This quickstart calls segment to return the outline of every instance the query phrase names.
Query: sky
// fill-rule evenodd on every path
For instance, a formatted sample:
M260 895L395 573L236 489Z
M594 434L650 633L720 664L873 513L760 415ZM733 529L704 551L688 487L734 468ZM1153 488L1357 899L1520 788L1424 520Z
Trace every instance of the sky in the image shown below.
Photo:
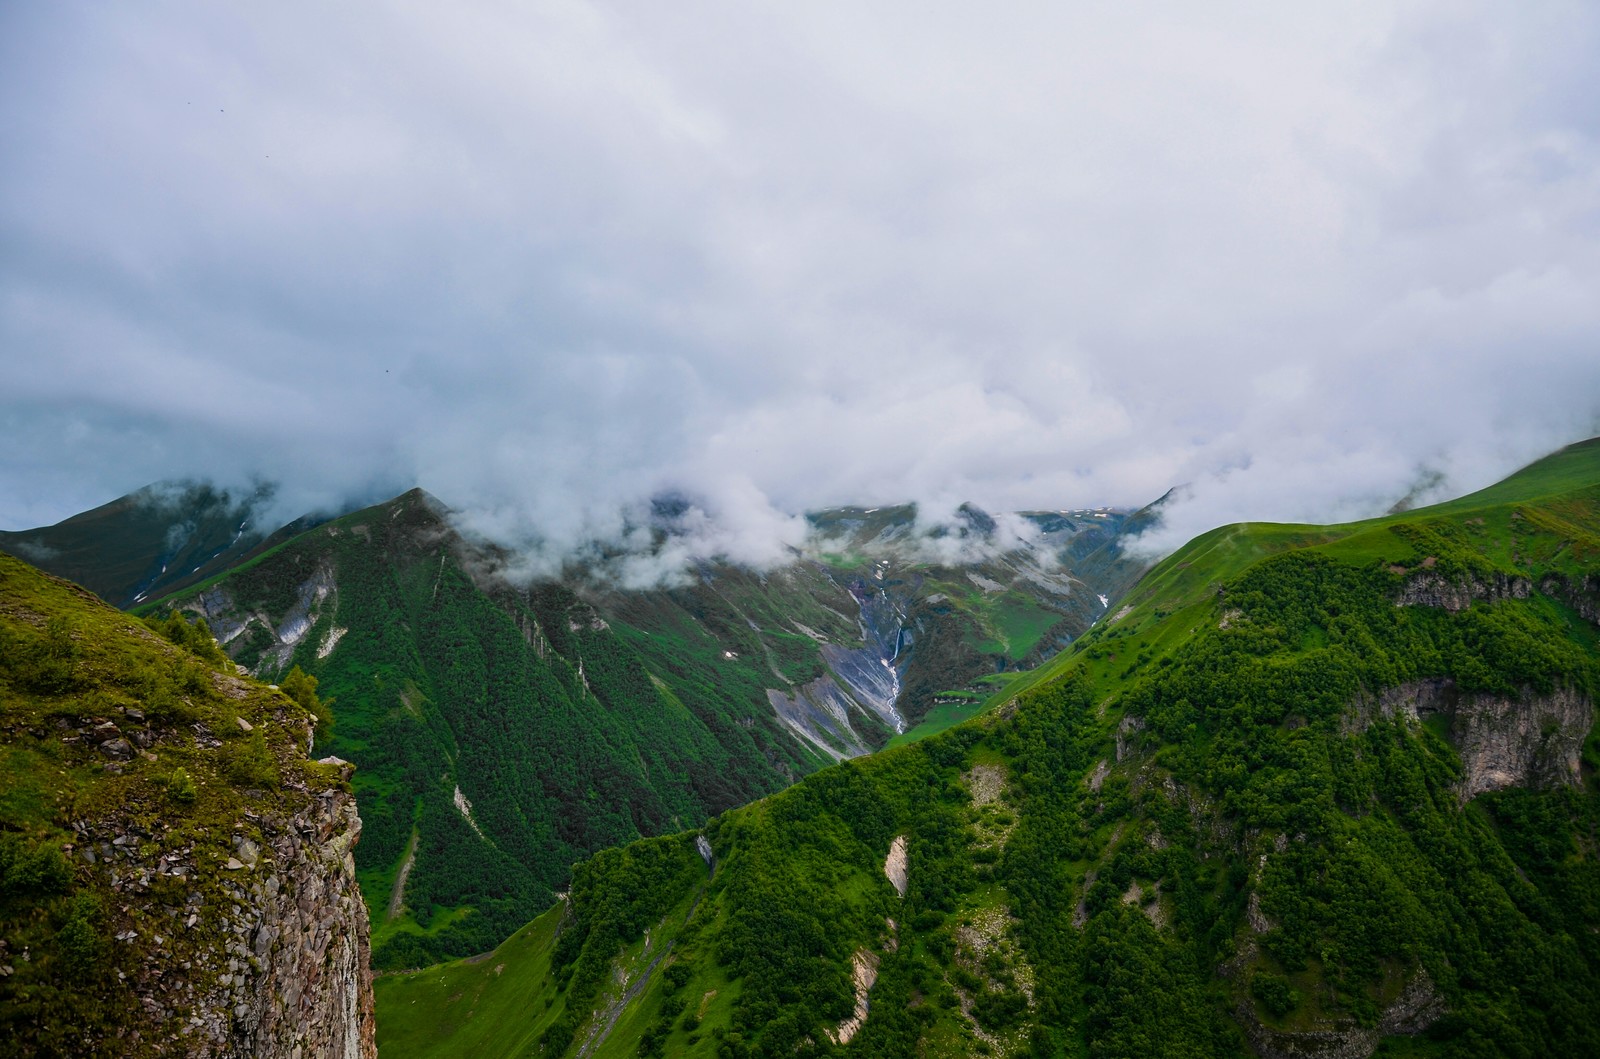
M814 3L88 3L10 0L0 15L0 529L42 526L159 479L275 480L288 513L426 487L489 536L549 551L622 536L651 496L689 501L695 550L757 564L778 558L808 508L916 501L931 522L966 500L992 511L1142 505L1181 485L1149 547L1158 552L1214 525L1242 519L1332 521L1379 513L1410 491L1434 499L1480 487L1558 446L1600 433L1600 15L1591 3L1100 4Z

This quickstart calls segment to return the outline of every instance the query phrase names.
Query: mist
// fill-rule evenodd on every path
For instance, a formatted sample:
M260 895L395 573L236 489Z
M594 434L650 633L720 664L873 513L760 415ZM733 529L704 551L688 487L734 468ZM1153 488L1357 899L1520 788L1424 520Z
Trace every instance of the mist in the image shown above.
M1231 520L1341 521L1480 488L1550 450L1600 431L1600 88L1600 12L1588 5L1353 4L1323 11L1224 4L974 10L957 4L810 5L792 10L726 5L276 5L238 9L184 1L136 9L24 1L0 13L0 528L47 524L157 480L273 481L282 518L426 487L474 533L514 548L530 573L588 555L612 554L622 583L656 583L705 555L763 567L802 544L807 509L916 502L927 540L966 501L992 512L1143 504L1182 486L1142 546L1154 555ZM650 501L670 494L687 505L665 547L647 532Z

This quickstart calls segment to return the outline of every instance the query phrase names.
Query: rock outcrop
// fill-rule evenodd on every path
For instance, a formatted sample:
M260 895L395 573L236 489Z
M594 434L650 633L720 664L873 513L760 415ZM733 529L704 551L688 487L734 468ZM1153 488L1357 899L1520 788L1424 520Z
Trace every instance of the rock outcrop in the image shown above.
M1396 1035L1414 1035L1423 1031L1445 1013L1444 1001L1426 971L1419 970L1396 999L1382 1012L1376 1025L1362 1028L1349 1018L1326 1027L1292 1032L1275 1029L1262 1023L1256 1016L1248 1001L1242 1001L1237 1014L1254 1051L1262 1059L1366 1059L1373 1054L1384 1037Z
M236 1059L376 1059L368 921L351 853L362 833L347 762L307 759L313 709L276 688L240 678L202 630L179 621L162 623L163 635L67 585L0 554L0 786L0 1014L0 1054Z
M1517 786L1548 788L1578 783L1580 749L1594 721L1593 701L1573 688L1559 687L1544 695L1526 691L1517 698L1462 692L1451 679L1436 679L1405 683L1354 705L1345 718L1346 731L1360 730L1377 718L1402 716L1415 720L1438 714L1449 720L1449 737L1465 768L1459 791L1463 802L1481 793Z
M137 1041L157 1043L160 1053L207 1057L270 1057L274 1059L375 1059L372 983L369 961L367 913L357 888L352 851L362 829L353 796L334 788L313 796L305 808L291 816L246 811L232 839L232 855L218 866L192 846L162 852L162 843L118 827L79 825L77 851L125 903L126 917L116 938L130 958L138 1017L129 1019ZM180 888L187 895L174 905L170 896Z
M1527 599L1532 589L1532 583L1528 578L1500 573L1481 578L1474 576L1452 579L1428 569L1407 579L1397 601L1398 606L1429 606L1457 612L1467 609L1475 601L1497 602L1508 599Z
M1540 591L1567 604L1590 622L1600 625L1600 575L1590 574L1575 580L1552 574L1542 579L1539 586Z
M877 954L866 949L858 949L852 957L852 981L855 999L853 1014L841 1022L837 1029L823 1031L835 1045L847 1045L866 1022L870 1008L870 992L876 981L880 959Z
M905 835L895 836L884 863L884 873L900 897L904 897L908 883L907 839Z

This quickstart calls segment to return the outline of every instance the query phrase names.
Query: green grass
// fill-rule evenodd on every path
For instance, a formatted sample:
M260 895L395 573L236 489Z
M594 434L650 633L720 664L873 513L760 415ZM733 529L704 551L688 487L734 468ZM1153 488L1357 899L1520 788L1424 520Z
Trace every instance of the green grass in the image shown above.
M560 1014L560 1008L545 1008L544 1001L555 994L549 976L549 952L564 909L560 904L527 924L485 957L454 961L417 972L382 974L374 981L380 1054L387 1056L518 1056L527 1054L539 1033Z
M988 711L1016 694L1082 667L1099 682L1127 667L1084 657L1091 645L1124 658L1165 654L1189 636L1219 584L1231 580L1260 559L1295 549L1310 549L1356 565L1382 561L1409 563L1422 559L1411 542L1396 534L1395 529L1443 517L1478 534L1480 551L1493 561L1510 563L1516 522L1527 525L1528 511L1548 522L1552 507L1569 516L1545 539L1576 539L1580 547L1558 554L1525 557L1545 560L1537 565L1560 573L1580 569L1582 558L1600 547L1593 530L1576 525L1600 511L1600 438L1573 445L1528 466L1501 482L1464 497L1427 507L1354 523L1323 526L1269 523L1244 523L1218 527L1199 536L1154 566L1137 584L1120 607L1067 650L983 703Z
M930 708L918 724L892 737L886 745L885 749L908 745L938 734L974 717L980 712L977 702L939 704Z

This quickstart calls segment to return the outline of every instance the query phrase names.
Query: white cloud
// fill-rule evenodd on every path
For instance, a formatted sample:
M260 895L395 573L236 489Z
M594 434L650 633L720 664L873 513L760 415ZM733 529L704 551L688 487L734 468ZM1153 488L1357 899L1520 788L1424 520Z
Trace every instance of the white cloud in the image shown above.
M795 539L794 512L829 503L919 501L925 512L1141 503L1186 482L1161 542L1234 518L1344 519L1381 510L1433 469L1449 491L1476 487L1557 445L1600 431L1600 106L1591 89L1600 15L1578 3L1512 9L1419 3L1263 8L1257 5L1023 6L984 12L965 5L650 6L467 4L440 9L286 4L240 9L179 1L137 11L72 4L10 4L0 16L0 418L0 524L18 528L54 520L160 477L283 478L286 505L424 485L503 540L540 540L550 562L588 538L622 535L649 497L675 492L699 505L693 543L759 562Z

